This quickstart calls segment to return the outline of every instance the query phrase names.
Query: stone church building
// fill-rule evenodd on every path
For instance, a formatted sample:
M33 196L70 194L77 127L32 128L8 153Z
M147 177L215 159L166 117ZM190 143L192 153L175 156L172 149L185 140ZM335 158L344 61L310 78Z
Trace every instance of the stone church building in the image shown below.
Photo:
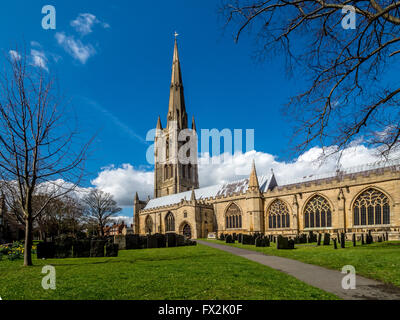
M292 184L280 185L273 173L259 176L254 163L247 179L207 187L199 188L199 183L197 163L184 164L179 162L177 151L182 144L178 137L180 131L186 130L195 134L196 128L193 116L190 130L187 117L178 49L175 39L169 102L166 128L162 128L161 119L158 117L155 147L154 198L146 201L141 201L136 193L134 204L134 230L136 234L162 233L175 232L193 238L205 238L210 232L223 233L244 233L249 234L257 232L267 234L293 236L310 231L331 233L344 232L348 235L354 233L358 234L371 230L372 234L387 232L390 240L400 239L400 163L377 163L358 168L349 168L319 177L309 177ZM159 153L166 149L166 156L160 159ZM192 155L197 161L197 154Z

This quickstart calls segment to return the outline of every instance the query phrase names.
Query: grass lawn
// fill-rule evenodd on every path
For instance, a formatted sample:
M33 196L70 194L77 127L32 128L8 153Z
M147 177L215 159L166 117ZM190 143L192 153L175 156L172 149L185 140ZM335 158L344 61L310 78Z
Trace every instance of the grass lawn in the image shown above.
M228 253L201 245L187 247L120 251L118 258L94 258L34 260L34 267L22 267L22 261L0 261L0 296L3 300L34 299L140 299L232 299L236 300L243 299L337 299L334 295L308 285L290 276L262 265ZM53 265L56 269L56 290L44 290L41 286L42 277L41 270L44 265Z
M346 249L341 249L339 243L337 251L333 247L333 243L329 246L318 246L316 244L303 244L295 245L295 250L277 250L275 244L271 242L271 247L256 247L253 245L243 245L239 243L233 244L227 244L223 241L215 240L206 240L213 242L261 252L269 255L273 255L295 259L306 263L318 265L333 269L340 270L346 265L352 265L355 267L357 274L374 279L400 286L400 241L393 241L389 242L375 243L368 245L361 245L361 243L357 243L356 247L352 247L352 242L346 242Z

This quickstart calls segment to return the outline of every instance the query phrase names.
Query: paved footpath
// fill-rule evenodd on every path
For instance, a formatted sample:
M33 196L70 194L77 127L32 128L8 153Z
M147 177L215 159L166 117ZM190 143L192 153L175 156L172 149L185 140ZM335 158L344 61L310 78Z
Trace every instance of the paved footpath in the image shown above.
M343 299L350 300L379 300L384 299L389 300L400 300L400 288L377 281L366 278L356 275L356 289L344 290L341 285L344 275L339 271L329 269L322 267L301 262L296 260L275 256L268 255L258 252L205 241L197 240L198 243L228 252L270 267L288 274L310 285L334 294Z

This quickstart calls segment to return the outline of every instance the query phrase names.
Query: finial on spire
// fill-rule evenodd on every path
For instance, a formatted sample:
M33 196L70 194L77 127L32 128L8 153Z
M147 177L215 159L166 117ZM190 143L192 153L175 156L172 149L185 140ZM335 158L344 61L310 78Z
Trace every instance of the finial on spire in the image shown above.
M174 34L175 40L176 40L179 35L175 30Z
M194 188L193 186L192 188L191 197L191 201L195 201L196 199Z

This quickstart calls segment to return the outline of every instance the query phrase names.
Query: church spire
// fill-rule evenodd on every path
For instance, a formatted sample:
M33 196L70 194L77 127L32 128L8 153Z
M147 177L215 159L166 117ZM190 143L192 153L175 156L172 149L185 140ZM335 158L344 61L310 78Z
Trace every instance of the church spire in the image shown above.
M158 129L162 130L163 129L162 126L160 116L158 118L157 125L156 129Z
M172 72L170 90L169 108L168 113L168 118L167 127L169 127L171 121L177 121L177 129L181 130L187 128L187 116L186 112L184 96L183 87L182 76L179 57L177 41L175 37L172 68Z
M248 185L249 190L259 191L259 184L257 175L256 171L255 162L253 159L252 169L249 180L249 187Z

